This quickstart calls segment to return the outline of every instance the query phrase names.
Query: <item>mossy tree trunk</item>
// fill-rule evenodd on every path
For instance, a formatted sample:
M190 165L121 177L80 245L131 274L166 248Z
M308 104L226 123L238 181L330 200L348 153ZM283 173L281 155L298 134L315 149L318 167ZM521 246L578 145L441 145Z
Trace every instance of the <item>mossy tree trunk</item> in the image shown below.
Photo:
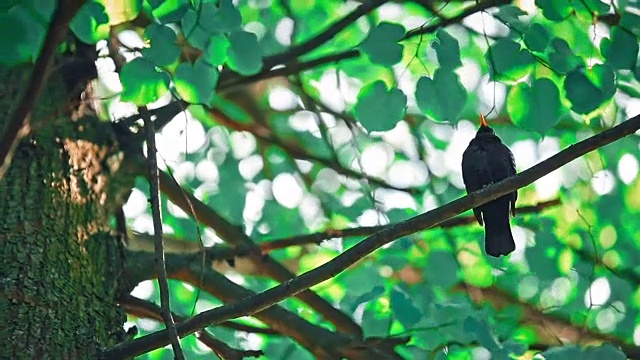
M98 120L85 103L69 95L59 76L53 74L31 117L32 134L21 142L8 171L0 181L0 227L2 295L0 299L0 323L1 330L0 357L14 359L95 359L97 352L122 340L125 316L116 303L123 261L121 244L113 233L110 219L132 185L132 177L125 174L121 165L123 160L109 124ZM0 132L4 128L20 97L31 69L0 69Z

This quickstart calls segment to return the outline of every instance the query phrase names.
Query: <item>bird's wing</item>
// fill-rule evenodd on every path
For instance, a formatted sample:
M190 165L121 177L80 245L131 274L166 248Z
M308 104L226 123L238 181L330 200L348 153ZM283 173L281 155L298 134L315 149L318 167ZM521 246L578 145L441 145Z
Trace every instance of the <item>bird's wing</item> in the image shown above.
M463 180L468 193L476 191L491 183L486 181L487 179L491 179L491 170L487 161L488 155L485 148L478 146L473 140L463 154L462 165Z

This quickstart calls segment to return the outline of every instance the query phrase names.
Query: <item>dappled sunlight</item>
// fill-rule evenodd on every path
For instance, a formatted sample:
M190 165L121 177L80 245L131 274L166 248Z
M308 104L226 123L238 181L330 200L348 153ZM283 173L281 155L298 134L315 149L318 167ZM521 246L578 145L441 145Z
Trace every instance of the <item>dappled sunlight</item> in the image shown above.
M618 175L620 179L623 183L627 185L631 184L634 180L638 176L639 166L637 157L629 153L625 153L620 159L618 163Z
M584 303L586 308L601 307L607 303L611 295L611 288L609 282L606 278L598 278L593 281L584 295Z
M153 234L143 121L137 114L149 110L156 132L163 232L190 251L166 245L168 264L176 283L171 285L171 308L181 318L232 303L244 312L228 312L258 329L219 322L180 341L187 354L199 357L246 358L245 349L258 349L269 359L402 357L407 358L535 358L540 357L585 358L597 352L614 357L640 341L638 275L640 230L634 216L640 211L639 132L621 140L622 131L614 127L639 112L637 52L632 43L639 33L633 4L541 2L427 1L422 2L221 0L210 2L144 2L143 10L121 24L106 23L113 31L98 41L96 112L118 131L111 142L129 151L139 178L122 208L128 230ZM502 196L458 215L463 205L484 197L484 191L417 220L412 218L462 198L479 178L477 189L514 175L514 168L500 140L512 153L519 174L562 152L566 160L559 169L546 163L522 177L513 209ZM144 279L129 293L159 305L158 281ZM603 148L602 139L585 155L572 145L601 133L615 141ZM163 323L133 316L142 336L165 327ZM473 139L472 156L463 180L461 160ZM516 248L492 253L492 239L504 246L511 237ZM87 172L76 158L59 171ZM209 337L229 346L226 354L207 342ZM143 250L129 245L124 254L135 259ZM145 357L168 356L169 346Z
M603 170L596 172L593 176L591 181L591 185L594 191L599 195L605 195L610 193L614 189L615 185L615 178L612 172L608 170Z

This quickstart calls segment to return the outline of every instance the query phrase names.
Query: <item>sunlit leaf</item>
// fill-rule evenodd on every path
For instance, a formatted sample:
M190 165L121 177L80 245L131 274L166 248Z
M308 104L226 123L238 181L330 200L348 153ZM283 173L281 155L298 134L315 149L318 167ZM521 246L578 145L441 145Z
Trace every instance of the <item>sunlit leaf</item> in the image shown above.
M99 2L91 1L93 2L88 2L82 6L70 24L70 28L79 39L85 43L94 44L99 40L107 38L109 34L109 24L110 20L105 7Z
M510 82L516 81L526 75L535 61L533 57L529 51L521 48L519 44L511 40L505 39L500 39L487 50L486 59L490 71L491 79L496 80Z
M543 135L554 126L559 119L562 113L562 107L559 90L554 82L545 78L541 78L535 80L530 86L524 82L517 85L510 90L507 102L507 110L515 123L521 127L534 130Z
M211 64L215 66L222 65L227 61L228 57L228 50L230 46L230 43L226 36L222 35L215 35L210 38L205 50L206 54L205 60Z
M204 60L200 59L193 64L187 63L181 63L176 70L174 78L175 87L179 95L186 101L192 103L209 104L212 102L219 76L218 70L206 63Z
M191 7L189 0L145 0L151 7L153 16L155 17L163 24L178 22L181 20L185 12Z
M158 69L150 62L143 58L137 58L123 66L120 75L120 79L123 87L123 91L121 95L121 100L132 102L140 106L156 101L169 90L169 76L163 71Z

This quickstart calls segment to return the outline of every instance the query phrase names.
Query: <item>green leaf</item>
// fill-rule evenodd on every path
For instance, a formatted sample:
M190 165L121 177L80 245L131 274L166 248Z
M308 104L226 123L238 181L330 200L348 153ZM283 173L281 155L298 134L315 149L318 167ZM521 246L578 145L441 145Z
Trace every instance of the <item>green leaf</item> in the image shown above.
M188 9L182 18L181 22L182 30L186 39L195 47L201 50L205 48L210 37L210 36L216 34L209 20L214 18L216 16L217 10L214 4L210 3L203 3L197 10L193 9Z
M220 178L218 186L218 191L205 200L208 205L213 207L222 216L228 221L236 225L243 224L243 212L245 207L247 190L245 185L246 181L242 177L238 169L238 160L231 156L226 156L224 162L218 167L218 171Z
M213 31L220 32L226 32L224 33L235 31L240 29L242 24L242 18L240 13L238 9L233 5L232 0L220 0L220 6L215 13L214 17L211 19L206 19L211 23L211 27Z
M109 34L109 16L107 15L105 7L101 3L93 1L84 4L80 9L73 19L70 24L70 28L79 39L84 42L90 44L94 44L98 41L107 38Z
M487 349L493 353L494 352L499 351L502 347L498 340L492 332L488 325L485 321L477 319L471 316L469 316L464 322L463 329L467 332L473 335L477 340L479 344Z
M621 15L619 26L631 32L636 35L640 32L640 15L630 12L626 11Z
M598 360L602 359L613 360L626 360L627 356L617 347L609 343L605 343L599 346L590 346L584 349L584 355L581 359L588 360Z
M189 0L146 0L152 10L152 15L162 24L175 23L179 23L182 19L186 11L191 8Z
M524 42L529 50L534 51L541 52L545 50L548 45L550 41L550 36L548 32L545 27L537 23L533 23L530 27L526 32L524 36Z
M237 31L230 34L228 37L230 44L228 55L229 55L228 64L231 69L241 75L252 75L261 71L263 66L262 59L262 53L260 45L258 43L256 34L244 31Z
M142 106L156 101L169 90L169 76L163 71L158 69L150 62L143 58L137 58L132 61L124 65L121 71L120 78L123 88L120 98L124 101L132 102L139 106Z
M203 59L199 59L195 64L186 63L181 63L176 70L174 77L174 82L176 90L181 97L186 101L190 103L211 104L213 100L215 91L219 76L218 70L206 63Z
M580 66L584 65L583 59L573 54L573 53L568 44L564 39L554 38L551 44L552 51L549 55L549 62L552 69L561 74L565 74Z
M569 73L564 80L564 87L567 99L572 103L572 110L580 114L587 114L598 108L612 97L615 92L615 75L611 67L606 65L596 65L589 69L577 69Z
M407 100L406 96L400 89L394 88L388 90L384 82L379 80L363 88L358 95L358 100L354 109L357 120L361 123L363 127L369 131L385 131L393 129L399 120L404 117Z
M524 128L531 129L543 135L556 124L562 114L562 107L559 90L554 82L546 78L535 79L531 86L525 83L521 83L513 87L510 91L507 100L507 110L514 122L519 126Z
M418 307L416 307L410 297L398 288L392 288L390 296L391 306L394 316L407 330L420 321L423 315Z
M189 42L199 49L203 50L207 45L210 37L216 35L221 35L222 33L241 32L242 19L239 11L233 4L231 0L221 0L218 8L214 3L206 2L200 4L194 9L188 9L184 15L181 22L185 35Z
M227 61L228 57L228 50L230 47L230 43L226 36L222 35L215 35L210 38L205 51L205 60L212 65L216 66L222 65Z
M354 300L352 305L354 309L359 305L363 303L365 303L378 298L382 295L384 294L385 290L384 286L380 285L376 286L368 292L363 294L359 296Z
M458 120L466 103L468 95L457 74L450 70L440 68L435 71L433 79L426 77L422 77L418 82L416 86L416 100L419 107L422 112L437 121L454 122Z
M514 5L507 5L505 6L501 6L497 12L495 13L494 17L510 28L518 33L523 33L527 29L527 25L519 18L528 14L518 7Z
M536 6L542 10L543 16L549 20L558 22L564 20L570 15L573 10L572 2L568 1L548 0L535 0Z
M518 7L513 5L507 5L499 8L498 12L494 16L503 22L509 24L515 24L520 23L519 17L527 15L527 13Z
M593 16L594 12L597 15L609 13L610 5L600 0L581 0L577 4L584 6L589 16Z
M440 29L436 34L436 40L432 43L432 47L436 52L440 68L453 69L460 67L462 64L460 56L460 50L458 41L443 29Z
M458 264L451 253L443 251L435 251L429 255L428 266L425 266L423 273L426 280L429 284L447 289L458 283Z
M545 360L555 360L578 359L582 359L582 350L578 347L574 345L567 345L569 346L556 347L552 347L546 350L541 354Z
M143 49L142 52L143 56L159 66L167 66L175 62L178 58L180 54L180 48L175 44L177 37L174 31L170 28L164 25L150 24L145 31L145 37L150 41L150 47Z
M359 48L366 53L372 62L385 66L391 66L401 61L402 57L403 46L397 42L404 37L405 33L404 27L398 24L385 22L382 22L371 29L367 38L360 44Z
M502 39L497 41L487 50L486 59L489 69L491 79L504 82L515 82L528 74L535 60L529 51L521 48L519 44L511 40L506 39Z
M631 34L625 29L618 26L612 28L610 40L606 38L602 40L600 48L608 64L610 65L615 69L627 69L632 70L635 66L637 61L637 57L639 49L638 40L635 36Z
M30 61L37 58L49 23L40 24L36 22L32 13L18 4L12 8L6 13L0 13L0 34L13 34L10 36L0 36L0 48L5 50L0 51L0 64L11 66ZM11 48L11 52L6 50Z

